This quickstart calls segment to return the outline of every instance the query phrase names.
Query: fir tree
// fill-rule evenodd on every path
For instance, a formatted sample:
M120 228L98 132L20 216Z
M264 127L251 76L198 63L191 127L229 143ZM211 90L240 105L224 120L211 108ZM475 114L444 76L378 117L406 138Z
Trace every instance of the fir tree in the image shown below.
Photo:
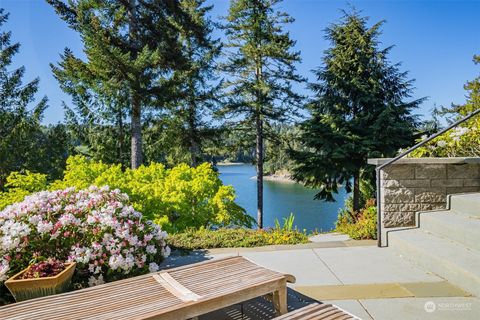
M129 91L125 89L110 89L104 86L97 87L98 79L88 71L88 65L72 53L69 49L65 49L58 66L51 65L55 77L58 81L62 90L72 96L73 108L64 104L66 125L69 134L75 145L75 152L83 154L93 159L109 163L120 163L126 167L130 165L130 151L127 144L129 136L127 117L129 113Z
M11 32L1 30L0 35L0 190L4 185L6 176L12 171L27 169L39 171L41 162L38 154L39 150L36 144L42 136L41 120L44 111L47 107L47 97L42 98L39 102L35 103L35 95L38 90L39 78L27 83L23 83L25 68L9 69L12 63L13 57L19 52L20 43L11 43ZM7 22L8 16L4 9L0 9L0 29Z
M301 104L302 97L292 89L292 83L302 82L303 78L296 74L295 64L300 61L299 52L293 51L295 43L282 28L284 24L292 23L293 19L285 13L277 11L275 7L280 1L276 0L232 0L224 28L228 39L227 48L227 60L223 68L229 78L226 84L230 98L228 103L221 113L234 119L236 129L247 133L254 132L256 154L255 158L257 175L257 221L259 229L263 227L263 178L264 146L265 132L271 124L285 121L291 118ZM245 138L251 138L251 134L245 134Z
M294 178L310 187L320 189L315 198L333 201L332 191L336 193L339 185L344 185L350 193L353 184L353 208L354 212L360 209L360 180L368 177L372 172L367 169L367 158L386 157L394 155L398 149L408 146L413 142L413 135L417 125L416 117L411 114L423 99L408 101L412 90L412 80L407 80L407 73L399 71L399 64L393 64L387 59L391 48L379 49L379 38L383 20L368 28L367 24L368 18L360 16L357 11L345 14L340 22L334 24L326 30L327 38L331 43L331 47L326 50L323 60L323 66L314 72L318 82L310 85L316 97L307 105L312 117L302 124L302 149L291 152L297 164L294 170Z
M210 124L214 111L218 109L220 97L221 85L216 74L215 60L219 56L221 49L220 41L211 37L214 25L207 15L213 6L203 6L205 0L181 0L181 8L195 21L196 29L182 28L180 32L180 41L185 57L185 64L175 72L176 83L177 83L175 95L178 99L172 100L171 113L169 119L170 127L175 129L178 143L189 156L188 160L192 166L196 166L206 158L203 149L206 142L214 140L217 130Z
M198 35L196 23L182 8L178 1L151 0L134 0L112 1L82 0L65 2L61 0L47 0L56 10L60 17L66 21L70 27L80 33L87 59L83 61L73 56L64 55L59 66L52 68L59 81L70 81L73 89L82 94L85 88L94 92L91 96L105 101L128 97L128 113L120 117L112 112L112 118L122 118L126 115L130 120L131 154L131 167L136 168L143 162L142 133L143 121L147 110L160 110L175 97L171 95L173 82L172 74L180 65L184 65L182 47L177 38L181 28L192 29L194 35ZM120 113L121 101L114 104Z

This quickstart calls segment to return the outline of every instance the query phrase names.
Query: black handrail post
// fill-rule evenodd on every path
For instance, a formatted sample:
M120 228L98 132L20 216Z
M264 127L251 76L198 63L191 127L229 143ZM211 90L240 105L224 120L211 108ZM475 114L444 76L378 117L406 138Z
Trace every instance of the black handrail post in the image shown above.
M377 246L380 247L382 246L381 239L382 226L381 215L381 211L380 213L381 207L381 184L381 179L380 174L381 176L381 170L378 169L378 166L376 169L376 179L377 193L376 191L377 197Z
M438 132L423 140L394 158L376 167L376 169L377 201L377 246L380 247L382 246L381 237L381 200L381 192L380 188L381 180L381 170L386 167L399 160L413 151L446 132L475 116L480 113L480 108L471 113L467 116L459 120Z

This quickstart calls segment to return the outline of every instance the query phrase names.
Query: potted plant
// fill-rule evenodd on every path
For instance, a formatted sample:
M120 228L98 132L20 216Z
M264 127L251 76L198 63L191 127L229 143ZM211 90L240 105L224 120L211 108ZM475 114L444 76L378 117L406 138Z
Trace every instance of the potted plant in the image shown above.
M36 263L32 265L11 277L5 282L5 284L12 294L17 302L30 299L64 292L68 290L75 268L76 263L64 263L58 260L52 259L48 259L48 260Z

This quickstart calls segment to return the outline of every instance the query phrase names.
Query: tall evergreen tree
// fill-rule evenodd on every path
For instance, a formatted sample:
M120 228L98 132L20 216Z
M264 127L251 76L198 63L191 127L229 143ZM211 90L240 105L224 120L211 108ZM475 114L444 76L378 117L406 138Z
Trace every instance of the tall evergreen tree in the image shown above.
M175 94L178 98L172 101L170 123L176 130L176 135L179 143L190 157L189 161L192 166L196 166L201 161L206 159L203 151L203 147L206 142L215 138L216 129L211 125L214 110L218 109L221 87L216 71L216 62L221 50L221 45L219 39L213 39L211 35L214 27L213 23L207 15L213 6L203 6L205 0L181 0L180 3L183 10L195 21L196 29L184 28L180 30L180 41L185 57L185 65L175 72L176 83L178 83Z
M265 132L271 124L285 121L295 114L297 109L301 104L302 97L292 89L292 83L299 83L304 80L296 72L295 64L300 61L299 52L293 51L295 43L290 37L289 33L282 29L284 24L292 23L293 19L285 13L278 11L275 7L281 0L232 0L224 28L228 39L227 47L227 60L223 68L229 77L226 83L230 100L221 113L233 118L237 129L247 133L253 131L255 138L257 182L257 221L259 229L263 227L263 180L264 144ZM251 137L250 133L245 135L246 139Z
M131 167L136 168L143 162L142 141L142 123L146 109L161 109L172 99L170 87L173 82L172 73L180 65L184 64L182 48L178 40L180 29L184 28L193 30L193 34L197 35L195 21L182 9L179 1L149 0L123 0L119 1L101 0L79 0L73 1L47 0L55 9L62 19L81 35L87 60L85 61L71 56L68 62L63 59L59 66L53 70L57 77L69 79L78 90L89 89L99 96L108 95L108 99L116 99L118 92L127 93L131 138Z
M87 65L73 54L69 49L65 49L58 66L51 65L54 75L59 82L61 89L72 97L73 108L64 104L66 125L77 152L107 163L122 163L125 167L130 165L130 152L128 145L129 132L127 128L129 109L129 89L112 89L102 86L102 90L96 88L97 78L89 73Z
M366 26L368 19L354 10L350 13L345 12L341 21L326 29L327 37L332 46L326 50L323 60L323 66L315 71L318 82L310 85L316 97L307 105L312 117L302 124L303 131L301 139L303 146L299 150L291 152L297 164L294 170L294 178L310 187L320 189L315 198L333 201L332 192L337 192L338 186L344 184L350 193L353 180L353 211L360 209L360 180L372 173L367 167L367 159L373 157L384 157L394 155L398 149L408 146L413 142L413 135L417 125L416 117L411 114L423 99L408 101L412 91L412 80L407 80L407 73L400 71L399 64L393 64L387 59L391 48L379 49L379 38L383 20L370 27Z
M41 126L40 122L44 111L47 107L47 98L45 97L35 104L35 95L38 91L39 79L37 78L32 81L25 84L23 82L25 70L23 66L16 69L9 69L12 63L13 58L18 52L20 47L19 43L11 43L11 32L7 31L3 31L3 26L8 19L8 15L4 9L0 9L0 61L0 190L4 185L6 176L12 171L16 171L24 169L38 169L39 159L37 154L38 150L36 144L38 137L42 135Z

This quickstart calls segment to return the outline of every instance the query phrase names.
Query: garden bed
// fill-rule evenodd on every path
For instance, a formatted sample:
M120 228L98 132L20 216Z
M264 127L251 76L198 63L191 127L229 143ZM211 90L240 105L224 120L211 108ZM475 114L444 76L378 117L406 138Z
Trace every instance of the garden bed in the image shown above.
M171 247L182 250L208 249L217 248L250 247L255 247L271 245L296 244L307 243L309 242L307 234L294 229L293 230L271 229L260 230L243 228L223 228L216 230L203 229L197 230L190 229L180 233L169 235L168 243Z

